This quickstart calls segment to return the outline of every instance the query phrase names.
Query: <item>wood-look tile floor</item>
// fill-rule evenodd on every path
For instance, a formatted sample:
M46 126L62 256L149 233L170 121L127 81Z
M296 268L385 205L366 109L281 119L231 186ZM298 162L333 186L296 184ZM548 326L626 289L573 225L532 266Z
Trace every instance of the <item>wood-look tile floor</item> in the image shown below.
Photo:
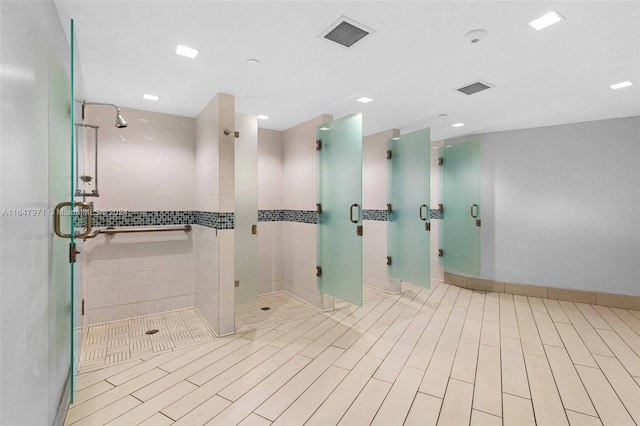
M183 349L79 374L74 405L68 411L66 424L158 425L372 425L467 425L530 425L628 425L640 423L640 312L622 309L503 294L478 292L442 284L433 286L430 290L408 287L400 294L370 300L361 308L346 306L298 320L241 333Z

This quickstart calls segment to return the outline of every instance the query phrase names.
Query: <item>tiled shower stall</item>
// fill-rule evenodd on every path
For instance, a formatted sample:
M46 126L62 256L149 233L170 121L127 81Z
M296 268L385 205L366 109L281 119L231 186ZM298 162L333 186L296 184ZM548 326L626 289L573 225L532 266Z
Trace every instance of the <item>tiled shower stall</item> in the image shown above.
M192 231L104 235L85 241L83 256L86 313L89 325L194 307L198 309L218 336L234 333L235 290L234 258L235 164L243 158L234 157L234 143L252 132L233 132L244 126L254 126L257 136L258 237L257 294L285 292L320 310L333 309L334 298L316 290L316 127L331 120L330 116L320 116L284 131L257 129L256 117L234 113L234 96L218 94L196 119L123 108L130 125L125 129L113 128L111 109L98 107L90 109L85 122L99 126L99 174L100 196L92 199L96 213L94 227L192 224ZM399 134L396 129L363 138L363 206L364 210L363 263L364 284L392 293L399 292L399 283L386 277L386 149L388 139Z

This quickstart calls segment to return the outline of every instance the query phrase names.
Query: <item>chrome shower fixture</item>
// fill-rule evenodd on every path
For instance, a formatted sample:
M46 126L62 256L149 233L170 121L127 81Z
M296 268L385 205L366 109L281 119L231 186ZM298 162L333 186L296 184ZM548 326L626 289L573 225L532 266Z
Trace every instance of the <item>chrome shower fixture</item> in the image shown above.
M122 116L119 107L113 104L105 103L97 103L82 101L82 115L83 121L85 116L84 111L86 106L89 105L97 105L112 106L117 109L116 110L116 120L115 127L120 128L126 128L128 124L127 123Z

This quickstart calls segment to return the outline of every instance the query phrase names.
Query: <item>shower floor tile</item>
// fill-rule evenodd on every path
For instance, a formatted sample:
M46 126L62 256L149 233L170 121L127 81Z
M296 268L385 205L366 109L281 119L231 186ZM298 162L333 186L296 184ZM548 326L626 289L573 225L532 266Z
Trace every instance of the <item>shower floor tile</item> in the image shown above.
M319 309L285 292L277 292L258 296L258 301L235 306L235 318L236 332L241 332L253 329L257 329L306 318L317 314L321 312ZM363 286L363 303L388 297L389 293L384 292L368 286ZM349 303L336 301L336 309L348 304ZM269 310L261 310L265 307L269 307Z
M213 339L214 335L196 308L181 310L95 325L89 327L81 362L81 369L105 366L171 351ZM145 334L150 330L157 330L156 334Z
M312 316L321 313L319 309L285 292L277 292L258 296L258 301L244 304L236 306L235 317L236 332L240 332L258 328L267 327ZM269 307L269 310L263 310L264 307Z

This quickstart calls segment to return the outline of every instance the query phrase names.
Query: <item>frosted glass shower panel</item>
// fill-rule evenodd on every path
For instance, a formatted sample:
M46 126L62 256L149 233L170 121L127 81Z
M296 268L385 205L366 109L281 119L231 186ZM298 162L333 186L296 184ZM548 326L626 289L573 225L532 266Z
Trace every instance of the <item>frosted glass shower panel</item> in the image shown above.
M362 118L361 113L320 125L317 130L318 148L318 200L320 213L318 215L318 237L317 258L318 262L317 283L319 291L362 307Z
M388 199L391 210L388 214L387 233L388 277L427 288L430 286L430 169L430 129L423 129L388 141L388 148L391 153L388 166Z
M258 215L257 134L257 117L241 114L235 114L235 126L238 136L235 140L234 147L235 224L234 239L234 275L238 285L235 289L235 304L241 304L256 301L258 297L258 237L257 233Z
M475 276L480 276L480 236L481 215L480 200L480 143L476 141L446 146L440 149L442 161L442 182L443 216L440 237L440 248L445 272L458 273Z

